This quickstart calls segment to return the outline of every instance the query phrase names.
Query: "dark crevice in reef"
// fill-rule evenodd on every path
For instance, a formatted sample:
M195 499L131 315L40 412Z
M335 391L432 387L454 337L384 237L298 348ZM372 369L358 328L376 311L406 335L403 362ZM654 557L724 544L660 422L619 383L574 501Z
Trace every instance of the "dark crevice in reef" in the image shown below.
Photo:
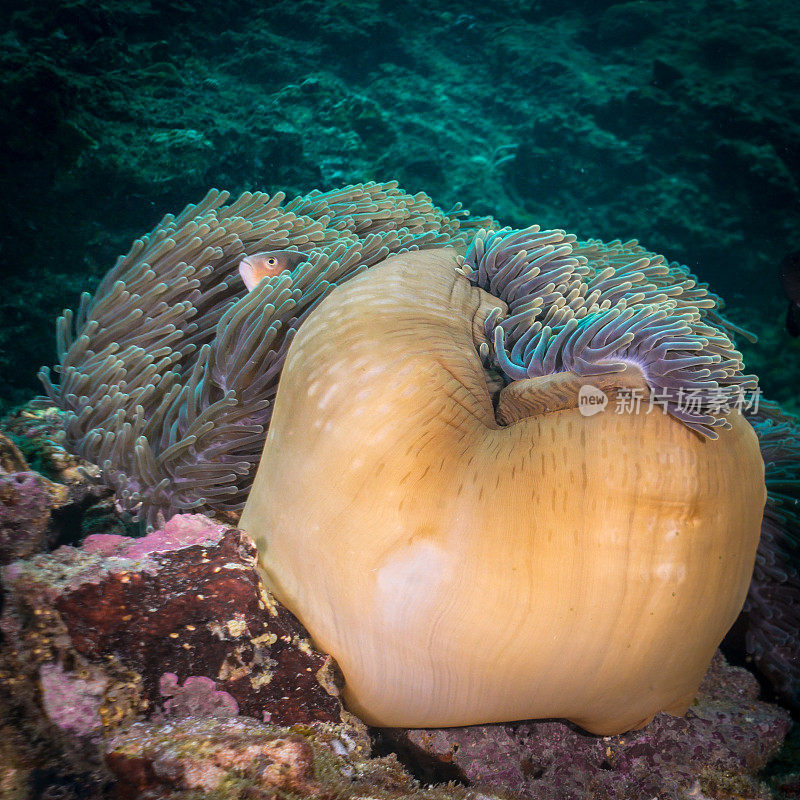
M83 485L70 487L70 500L65 506L52 508L49 522L47 539L49 543L48 550L53 550L62 545L77 546L89 535L114 533L134 537L144 535L144 527L141 522L132 520L131 515L120 513L115 507L114 494L112 488L98 484L90 483Z
M719 648L730 665L745 669L752 674L759 684L759 697L766 702L781 704L785 702L775 691L763 674L755 666L751 657L747 654L746 635L750 622L745 611L740 615L725 637Z
M99 797L97 782L90 776L81 776L75 777L62 775L57 769L34 769L30 775L28 788L30 792L30 797L42 798L42 800L77 800L81 798L88 798Z
M423 751L414 745L406 738L402 729L382 729L373 731L373 756L378 757L394 754L405 769L416 779L424 784L442 784L452 782L465 786L470 786L471 782L455 764L445 762Z
M62 545L70 545L77 546L86 535L86 522L87 512L97 504L97 498L88 493L75 502L70 503L62 508L57 508L52 511L50 526L53 533L53 549ZM110 489L107 494L111 494Z

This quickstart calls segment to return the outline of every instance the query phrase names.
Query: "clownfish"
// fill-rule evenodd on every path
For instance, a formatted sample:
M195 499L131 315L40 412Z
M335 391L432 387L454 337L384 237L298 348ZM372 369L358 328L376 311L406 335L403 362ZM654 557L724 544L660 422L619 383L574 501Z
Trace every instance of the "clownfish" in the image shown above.
M253 254L243 258L239 265L239 272L248 290L253 290L264 277L279 275L281 272L293 270L297 265L306 260L307 256L300 252L285 250L272 250Z

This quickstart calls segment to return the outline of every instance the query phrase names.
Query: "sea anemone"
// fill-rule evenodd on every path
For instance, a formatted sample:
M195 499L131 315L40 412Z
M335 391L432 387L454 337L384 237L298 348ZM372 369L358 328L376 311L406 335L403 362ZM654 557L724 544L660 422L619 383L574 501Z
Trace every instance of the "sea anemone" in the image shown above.
M396 255L337 289L308 317L289 350L260 467L240 524L257 541L268 585L343 669L348 705L365 721L382 726L433 727L564 716L593 732L612 735L645 724L660 710L682 714L691 702L715 650L742 608L752 572L765 496L763 464L754 430L741 414L713 415L708 405L713 390L728 393L750 383L726 334L708 324L659 260L641 256L616 279L601 248L574 250L572 237L533 228L521 232L477 235L462 265L453 248ZM579 389L591 382L608 391L698 391L702 402L689 414L669 400L656 413L583 415L578 408ZM499 366L514 381L493 397L486 373Z
M315 191L286 203L284 194L246 193L230 204L228 193L212 190L199 204L188 206L179 216L167 215L150 234L138 240L101 281L93 297L85 292L76 315L67 310L57 323L57 382L46 367L40 374L49 397L66 413L68 439L79 454L102 467L104 480L115 489L121 507L153 526L174 513L201 510L214 513L237 511L243 507L262 448L287 347L305 316L331 289L393 253L467 242L479 221L469 222L458 205L445 215L422 193L412 196L399 189L396 182L378 184L373 182L324 193ZM281 247L307 256L292 270L265 280L250 294L238 272L239 263L247 256Z
M729 336L744 334L720 317L721 302L683 266L667 262L632 242L582 242L560 231L500 231L494 221L472 219L458 206L445 214L422 193L411 196L392 182L363 184L287 200L283 194L246 193L231 203L227 193L215 190L177 216L169 215L120 259L91 296L84 293L77 313L66 311L57 324L58 364L41 372L48 395L65 413L69 442L77 452L100 465L122 508L151 525L179 511L198 511L235 518L249 494L266 435L286 354L300 325L334 288L395 254L453 245L467 257L460 268L471 283L492 296L470 347L476 347L497 424L513 428L515 421L574 401L575 392L586 382L605 388L609 403L656 403L647 424L673 423L668 436L726 437L726 410L752 392L755 379L744 375ZM798 425L774 410L751 418L763 445L769 494L753 584L747 601L748 649L778 690L795 698L800 681L800 655L796 637L798 596ZM249 293L237 270L244 258L266 251L285 251L291 270L266 278ZM552 486L553 503L568 501L570 486ZM286 479L295 475L294 459L289 455ZM430 298L414 297L409 302L431 305ZM538 382L538 392L527 391L530 381ZM370 311L379 317L383 301ZM332 384L346 377L333 373Z

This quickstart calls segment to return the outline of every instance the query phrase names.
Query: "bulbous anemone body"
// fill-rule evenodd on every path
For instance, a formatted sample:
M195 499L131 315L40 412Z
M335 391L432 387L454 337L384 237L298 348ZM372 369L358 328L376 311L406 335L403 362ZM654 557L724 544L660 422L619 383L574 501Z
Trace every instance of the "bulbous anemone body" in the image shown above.
M263 457L240 525L256 539L267 583L342 667L349 707L369 723L381 726L436 727L547 717L566 718L595 733L614 734L644 724L660 710L681 714L691 701L715 649L741 609L753 567L765 494L762 462L754 431L742 417L731 414L732 427L711 442L662 413L582 415L563 398L583 380L568 374L517 381L502 391L496 413L478 353L488 312L503 303L469 282L457 269L453 249L398 254L334 291L309 317L289 349ZM613 393L614 385L646 385L636 369L594 380Z

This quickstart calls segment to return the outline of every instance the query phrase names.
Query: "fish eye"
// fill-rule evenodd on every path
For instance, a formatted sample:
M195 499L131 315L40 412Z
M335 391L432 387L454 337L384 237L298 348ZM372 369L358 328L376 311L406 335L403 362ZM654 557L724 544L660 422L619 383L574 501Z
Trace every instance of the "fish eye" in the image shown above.
M275 257L271 257L267 260L267 264L272 266L277 264L277 258Z

